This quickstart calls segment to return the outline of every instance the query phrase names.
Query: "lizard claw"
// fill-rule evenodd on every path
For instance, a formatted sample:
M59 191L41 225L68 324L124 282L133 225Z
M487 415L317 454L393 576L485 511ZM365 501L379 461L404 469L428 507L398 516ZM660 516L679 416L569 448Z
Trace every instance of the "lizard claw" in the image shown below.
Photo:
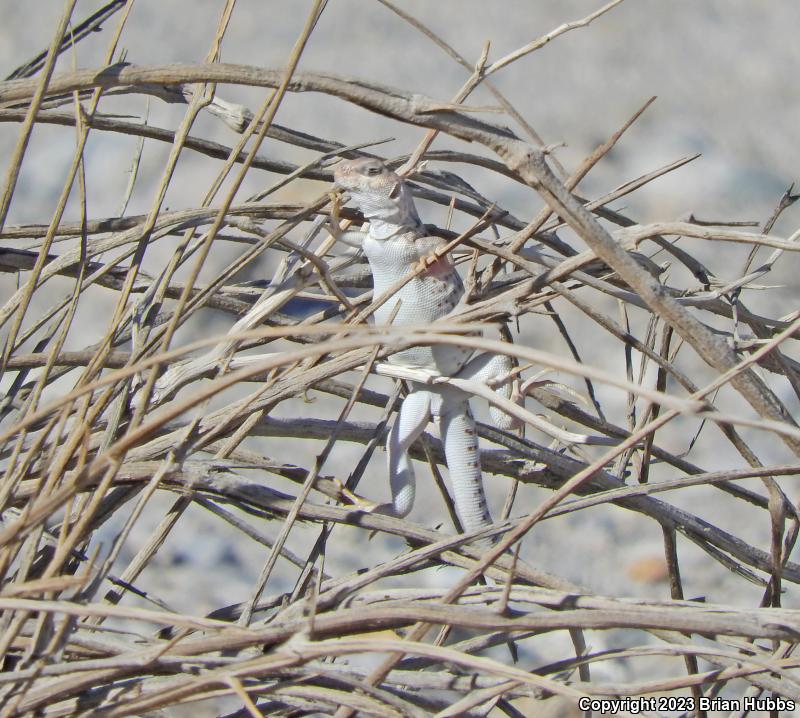
M363 497L362 497L348 489L343 482L338 479L333 479L333 481L338 487L341 499L365 512L371 513L380 505Z

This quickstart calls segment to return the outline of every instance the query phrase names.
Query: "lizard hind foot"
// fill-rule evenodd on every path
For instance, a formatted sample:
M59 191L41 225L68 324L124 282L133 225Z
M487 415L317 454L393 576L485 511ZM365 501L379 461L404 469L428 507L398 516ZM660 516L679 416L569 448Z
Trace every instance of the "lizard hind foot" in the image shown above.
M497 427L506 431L517 430L525 424L521 419L490 404L489 410L491 418ZM525 396L520 390L518 377L515 378L494 389L497 393L517 406L524 407ZM495 375L500 377L507 376L513 371L513 365L509 357L502 355L497 355L494 365Z
M523 426L524 422L517 417L506 412L490 404L489 411L493 423L500 429L506 431L511 431L516 430ZM524 396L518 391L514 390L512 386L507 385L496 390L498 393L511 401L518 406L524 406Z
M485 382L492 386L497 394L520 407L524 406L524 394L520 392L518 377L510 378L514 369L513 363L508 356L500 354L492 354L487 352L476 355L461 371L459 376ZM524 422L515 416L506 412L502 409L490 404L489 411L492 421L498 428L508 431L520 428Z

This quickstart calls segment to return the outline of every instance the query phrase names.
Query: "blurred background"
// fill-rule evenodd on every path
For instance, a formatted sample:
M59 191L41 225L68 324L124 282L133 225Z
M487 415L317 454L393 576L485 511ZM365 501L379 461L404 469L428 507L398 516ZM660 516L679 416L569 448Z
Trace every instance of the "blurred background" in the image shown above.
M703 153L692 166L634 194L627 202L642 221L699 211L749 219L763 219L797 171L796 132L800 103L796 80L800 64L800 50L792 38L800 22L800 6L790 0L778 0L765 5L744 0L639 0L624 2L587 28L570 32L492 78L547 144L567 143L557 155L565 166L573 166L654 94L659 98L615 151L590 175L588 189L603 188L687 154ZM378 2L334 0L328 6L301 59L299 69L355 76L449 100L469 74L416 30ZM602 5L594 0L531 3L521 0L487 3L477 0L399 1L398 6L419 19L473 64L487 41L491 43L490 62L567 22L582 18ZM131 64L203 61L224 3L210 0L141 0L135 4L120 41ZM222 45L222 61L281 68L306 18L306 3L295 0L239 0ZM347 143L394 136L398 142L386 151L402 155L422 133L328 98L291 93L280 109L279 123ZM4 76L48 44L63 5L57 0L38 0L35 6L4 1L0 29L0 71ZM37 191L18 195L11 220L42 219L42 205L61 182L60 168L71 148L70 131L38 127L32 149L47 152L50 161L38 163L33 153L25 164L25 181ZM126 170L136 140L96 135L90 145L90 181L103 182L104 192L95 194L96 212L116 207L127 183ZM99 32L59 59L59 68L99 66L108 38ZM163 147L151 142L143 155L143 174L129 212L142 211L150 200L148 177L155 181ZM156 126L171 126L184 110L153 101L149 121ZM226 87L224 97L253 106L263 97L258 89ZM173 186L191 197L204 178L184 168L186 181ZM231 142L231 132L209 119L202 136ZM0 147L6 154L17 133L15 125L0 127ZM73 17L80 20L105 3L79 0ZM480 88L470 104L492 104L491 94ZM261 150L272 154L292 150L268 141ZM255 188L265 179L256 172L250 180ZM184 164L196 159L188 152Z

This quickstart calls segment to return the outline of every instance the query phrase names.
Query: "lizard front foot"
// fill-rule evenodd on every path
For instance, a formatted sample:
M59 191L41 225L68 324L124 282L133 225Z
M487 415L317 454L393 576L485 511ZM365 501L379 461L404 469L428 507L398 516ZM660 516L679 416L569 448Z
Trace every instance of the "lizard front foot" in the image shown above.
M412 266L412 270L416 273L423 273L442 259L436 252L435 252L420 257Z

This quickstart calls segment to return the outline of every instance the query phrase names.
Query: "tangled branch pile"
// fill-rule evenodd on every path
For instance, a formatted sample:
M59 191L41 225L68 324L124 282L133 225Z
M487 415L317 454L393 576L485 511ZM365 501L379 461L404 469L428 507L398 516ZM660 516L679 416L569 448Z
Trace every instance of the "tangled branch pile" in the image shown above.
M501 69L567 31L588 25L621 1L616 0L580 22L572 23L493 63L483 57L458 95L447 103L367 81L295 70L324 2L317 2L285 68L272 70L217 62L232 3L228 3L206 63L154 66L111 62L131 3L113 2L69 35L70 2L49 50L0 85L0 119L19 132L0 200L0 269L19 281L0 306L3 335L2 467L0 716L136 716L194 701L234 715L521 715L547 700L664 694L699 698L770 694L800 701L794 658L800 614L780 606L800 580L800 565L788 560L797 536L798 512L781 487L799 469L800 431L790 413L800 395L796 340L800 318L748 307L749 291L798 250L797 237L776 238L771 227L796 198L788 190L762 228L686 220L644 224L609 205L693 159L671 162L598 197L583 196L580 185L648 105L569 172L529 134L509 101L492 87L497 103L524 128L518 133L458 109L472 91ZM404 520L357 510L344 500L343 485L372 496L385 480L380 445L402 389L384 393L375 376L386 356L406 346L439 341L504 351L515 358L526 381L528 409L565 430L556 444L535 428L520 436L480 424L484 469L494 486L508 486L492 551L478 548L446 522L447 490L427 513ZM315 180L330 183L332 162L373 152L277 125L274 119L287 93L317 93L427 131L411 154L383 160L406 169L416 197L450 210L449 226L430 230L456 241L453 253L470 287L470 305L439 326L397 329L369 326L370 274L361 256L344 255L327 232L329 189L303 204L280 203L275 194ZM662 598L600 595L558 570L558 556L543 570L534 553L543 524L562 529L563 550L581 558L582 537L571 528L622 512L662 533L667 588ZM94 216L84 180L87 139L97 133L136 137L169 147L151 210L139 216ZM164 549L197 513L209 517L226 541L247 545L251 573L243 599L221 585L198 601L196 586L214 584L216 568L205 566L165 594ZM11 225L7 220L31 132L52 123L75 135L71 162L55 212L34 223ZM192 151L218 172L211 187L184 208L166 208L177 159ZM730 599L710 603L684 598L680 546L701 548L700 570L725 573ZM183 121L168 129L102 112L105 99L121 95L183 105ZM52 73L58 54L110 19L107 67ZM540 198L523 217L486 198L460 176L468 167ZM428 435L411 450L442 488L440 442ZM314 153L301 167L258 153L263 138ZM200 138L193 128L208 115L239 134L227 145ZM264 103L254 110L220 99L237 84L264 89ZM243 203L238 194L246 173L276 173L281 179ZM727 529L692 498L698 486L738 518ZM86 303L108 307L99 338L84 345ZM751 249L740 272L710 245ZM761 600L744 606L733 594L739 585L756 586ZM518 330L509 344L480 332L500 324ZM473 143L456 150L430 148L439 135ZM724 471L708 465L709 449L726 458ZM606 572L625 581L612 554ZM344 208L344 222L361 224L359 213ZM359 451L329 460L345 444ZM71 196L77 220L64 217ZM155 247L165 259L149 267Z

